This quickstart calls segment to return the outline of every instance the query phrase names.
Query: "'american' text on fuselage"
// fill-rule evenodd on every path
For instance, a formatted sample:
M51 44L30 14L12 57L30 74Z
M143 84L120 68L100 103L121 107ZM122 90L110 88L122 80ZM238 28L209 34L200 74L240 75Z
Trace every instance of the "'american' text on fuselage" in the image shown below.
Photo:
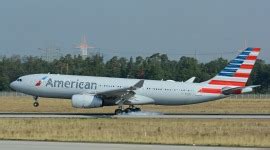
M58 80L54 80L50 78L49 78L46 84L46 87L51 86L49 87L68 88L73 88L88 89L97 89L97 83L91 82L83 82L78 80L76 81L68 81Z

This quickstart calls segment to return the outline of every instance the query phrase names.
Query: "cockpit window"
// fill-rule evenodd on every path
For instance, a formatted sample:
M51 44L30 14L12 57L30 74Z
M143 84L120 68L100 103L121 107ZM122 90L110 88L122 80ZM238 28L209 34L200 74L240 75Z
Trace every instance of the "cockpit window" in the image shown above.
M22 82L22 79L19 78L15 81Z

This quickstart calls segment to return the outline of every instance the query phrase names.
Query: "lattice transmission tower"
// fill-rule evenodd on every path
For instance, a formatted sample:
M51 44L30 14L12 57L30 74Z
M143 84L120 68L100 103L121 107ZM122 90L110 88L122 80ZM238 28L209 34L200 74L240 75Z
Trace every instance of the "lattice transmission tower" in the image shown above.
M95 48L89 45L88 44L86 38L86 36L84 35L81 40L80 44L74 48L80 49L79 50L80 54L84 60L87 56L88 58L88 49Z

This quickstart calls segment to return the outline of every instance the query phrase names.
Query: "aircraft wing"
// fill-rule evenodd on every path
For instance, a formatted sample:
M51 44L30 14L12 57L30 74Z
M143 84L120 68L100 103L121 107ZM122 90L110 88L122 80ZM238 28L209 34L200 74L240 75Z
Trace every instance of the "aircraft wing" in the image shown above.
M118 89L112 90L96 93L96 95L98 95L104 98L110 98L115 99L118 101L115 103L122 103L129 99L133 96L135 95L134 89L135 90L136 90L142 87L144 83L144 80L141 80L139 81L135 84L132 86L125 88Z
M222 94L227 95L235 94L239 94L243 93L252 92L252 89L256 87L258 87L261 85L251 85L253 86L238 87L233 88L227 87L225 87L221 90Z

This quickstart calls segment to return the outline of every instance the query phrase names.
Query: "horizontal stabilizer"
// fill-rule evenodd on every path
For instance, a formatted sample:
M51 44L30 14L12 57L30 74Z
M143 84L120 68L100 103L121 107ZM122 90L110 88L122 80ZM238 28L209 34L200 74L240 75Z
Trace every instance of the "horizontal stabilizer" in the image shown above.
M227 95L235 94L239 94L243 93L252 92L253 88L261 86L259 85L251 85L253 86L238 87L233 88L227 87L222 88L222 94Z

